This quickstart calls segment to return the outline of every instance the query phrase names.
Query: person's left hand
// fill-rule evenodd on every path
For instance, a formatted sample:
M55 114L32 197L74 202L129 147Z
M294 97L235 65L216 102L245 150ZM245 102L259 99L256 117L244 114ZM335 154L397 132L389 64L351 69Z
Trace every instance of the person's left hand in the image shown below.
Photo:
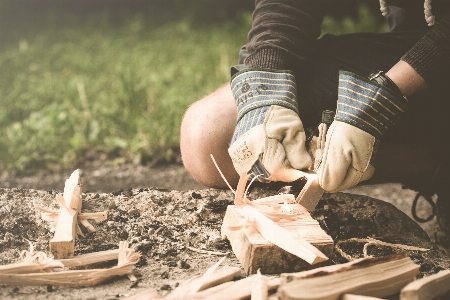
M338 105L335 119L328 130L321 164L318 170L318 181L322 188L329 192L337 192L354 186L362 181L370 179L374 172L374 160L379 140L387 130L393 126L403 113L407 106L407 99L401 95L394 85L392 89L376 82L349 72L340 71L339 80Z

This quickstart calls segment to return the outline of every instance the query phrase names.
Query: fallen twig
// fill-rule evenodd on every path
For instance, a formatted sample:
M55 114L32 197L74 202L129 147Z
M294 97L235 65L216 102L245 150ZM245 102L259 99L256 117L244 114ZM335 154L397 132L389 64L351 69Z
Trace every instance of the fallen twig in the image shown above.
M229 252L217 252L205 250L200 249L192 247L186 245L186 248L192 251L203 254L214 255L225 256L229 254Z

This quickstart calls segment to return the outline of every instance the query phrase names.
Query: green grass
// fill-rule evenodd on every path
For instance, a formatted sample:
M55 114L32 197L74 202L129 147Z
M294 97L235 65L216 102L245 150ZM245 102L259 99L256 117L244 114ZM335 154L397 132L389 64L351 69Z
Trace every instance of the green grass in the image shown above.
M242 14L230 21L217 24L198 24L188 17L182 18L174 17L170 23L158 24L138 13L122 17L120 22L115 22L108 12L91 14L85 16L63 15L50 12L39 17L23 18L14 23L4 23L0 30L0 127L0 169L28 173L41 169L57 170L73 167L90 153L103 153L113 162L131 161L136 163L170 161L179 147L179 130L183 113L190 104L229 80L229 67L237 62L238 50L246 41L247 33L251 25L251 13ZM362 25L377 30L375 21L367 19L366 10L359 13L365 21L324 19L324 32L338 33L355 30Z
M179 131L182 115L190 104L229 80L229 67L237 62L239 48L246 42L246 34L251 25L251 16L241 17L237 21L194 28L188 18L171 23L156 26L146 21L142 15L133 15L119 25L111 24L107 14L91 16L80 22L73 18L64 23L54 15L36 29L32 24L19 28L4 39L10 41L0 49L0 65L3 70L0 74L0 162L3 169L12 169L24 172L40 168L55 169L69 167L81 159L89 151L103 152L119 161L128 160L138 163L145 161L153 162L170 160L179 145Z

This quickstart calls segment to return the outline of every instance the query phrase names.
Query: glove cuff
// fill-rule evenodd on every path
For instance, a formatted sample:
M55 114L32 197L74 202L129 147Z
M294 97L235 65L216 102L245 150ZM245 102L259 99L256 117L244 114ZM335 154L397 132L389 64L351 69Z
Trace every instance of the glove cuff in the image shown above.
M244 115L253 110L266 106L278 105L293 110L298 114L298 109L296 95L296 83L294 75L289 71L283 71L267 69L246 69L235 74L231 80L231 88L237 108L238 114L238 123Z
M397 122L408 106L408 100L401 95L395 92L378 83L353 73L344 71L340 71L339 76L339 83L337 112L335 119L352 125L370 134L379 139L383 135Z

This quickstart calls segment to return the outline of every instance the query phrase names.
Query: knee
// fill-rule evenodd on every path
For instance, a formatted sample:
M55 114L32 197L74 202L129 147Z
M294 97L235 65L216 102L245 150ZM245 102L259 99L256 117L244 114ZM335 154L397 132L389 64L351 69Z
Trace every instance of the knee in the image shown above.
M209 187L224 188L226 185L215 166L210 156L212 154L218 163L221 170L231 185L236 184L238 178L227 151L229 143L233 133L236 120L236 110L233 102L230 101L231 92L228 85L228 89L222 88L201 100L196 102L187 109L182 121L180 135L180 147L183 163L187 170L197 182Z

